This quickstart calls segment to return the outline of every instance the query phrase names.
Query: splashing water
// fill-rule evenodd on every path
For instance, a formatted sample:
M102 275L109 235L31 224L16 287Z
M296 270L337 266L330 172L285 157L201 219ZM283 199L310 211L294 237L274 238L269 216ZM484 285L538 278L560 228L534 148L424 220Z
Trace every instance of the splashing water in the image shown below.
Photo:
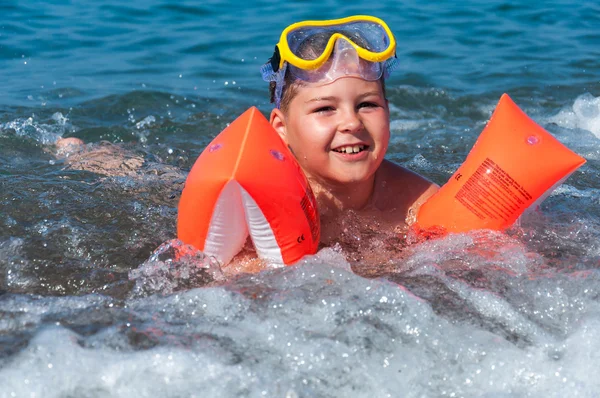
M600 97L595 97L589 93L584 93L576 99L571 107L562 110L556 115L548 119L548 122L553 123L565 128L574 129L581 129L589 131L600 139Z
M0 133L7 130L13 130L18 136L31 138L44 145L53 144L67 132L76 132L72 125L68 122L68 118L58 111L51 116L49 123L41 123L35 115L22 119L17 119L0 125Z
M132 292L133 296L141 296L155 293L168 294L191 287L202 286L214 281L223 281L225 278L216 259L208 256L193 247L178 240L173 240L162 244L149 258L136 269L130 271L129 278L135 281L135 286Z

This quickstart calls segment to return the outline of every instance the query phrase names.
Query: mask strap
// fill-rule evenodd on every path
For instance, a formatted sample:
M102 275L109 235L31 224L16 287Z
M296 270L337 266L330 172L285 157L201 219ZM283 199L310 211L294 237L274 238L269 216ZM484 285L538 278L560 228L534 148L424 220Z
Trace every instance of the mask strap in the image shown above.
M384 79L388 79L392 72L398 68L399 64L399 62L395 54L392 58L387 59L384 63Z
M276 106L279 110L281 101L282 93L285 83L285 75L287 68L287 62L284 62L283 66L276 72L273 71L272 63L268 62L261 66L261 72L263 80L267 82L275 82L274 102Z
M284 62L283 66L282 67L277 73L276 79L275 94L275 105L278 110L280 107L282 97L282 93L285 83L285 76L287 69L288 62Z

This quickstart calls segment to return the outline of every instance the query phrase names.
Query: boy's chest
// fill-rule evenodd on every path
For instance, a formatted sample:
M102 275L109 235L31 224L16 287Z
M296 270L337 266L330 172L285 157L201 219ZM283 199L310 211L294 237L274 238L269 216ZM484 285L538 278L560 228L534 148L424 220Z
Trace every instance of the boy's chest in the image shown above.
M388 209L384 211L373 209L357 211L350 210L342 211L336 215L321 215L321 244L325 246L330 246L339 242L355 242L359 244L363 242L371 242L375 240L387 239L392 236L405 232L407 227L406 220L406 213L397 209Z

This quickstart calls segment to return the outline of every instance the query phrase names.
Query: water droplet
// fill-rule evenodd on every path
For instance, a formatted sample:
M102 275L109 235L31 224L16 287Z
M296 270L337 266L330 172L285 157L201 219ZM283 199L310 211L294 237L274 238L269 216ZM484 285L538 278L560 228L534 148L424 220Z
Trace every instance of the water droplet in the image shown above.
M539 143L540 141L540 140L537 136L533 135L529 135L531 136L527 137L526 142L530 145L535 145Z

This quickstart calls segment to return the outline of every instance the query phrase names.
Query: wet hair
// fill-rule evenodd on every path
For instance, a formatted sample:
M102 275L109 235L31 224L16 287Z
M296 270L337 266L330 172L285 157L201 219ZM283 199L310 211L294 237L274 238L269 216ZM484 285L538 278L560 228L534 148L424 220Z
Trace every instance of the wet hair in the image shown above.
M299 88L306 84L302 80L295 78L287 69L284 79L284 86L282 90L280 104L280 108L282 112L287 113L291 100L295 97L297 93ZM275 104L275 98L276 82L272 80L269 84L270 96L270 102Z
M303 59L316 59L322 53L328 42L332 34L329 32L322 32L312 36L301 43L296 51ZM288 68L285 73L284 80L284 86L281 93L280 108L283 113L287 113L290 103L297 93L299 88L307 83L294 77ZM369 45L362 37L351 31L342 33L355 43L366 49L370 49ZM276 81L269 82L270 102L275 103ZM385 84L383 74L379 80L381 84L382 90L385 98Z

